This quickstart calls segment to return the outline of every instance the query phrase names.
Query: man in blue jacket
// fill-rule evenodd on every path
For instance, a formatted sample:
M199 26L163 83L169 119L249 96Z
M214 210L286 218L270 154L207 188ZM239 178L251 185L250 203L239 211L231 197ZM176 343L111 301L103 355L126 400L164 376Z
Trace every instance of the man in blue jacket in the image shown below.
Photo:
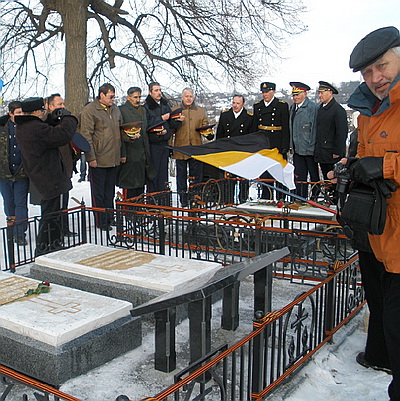
M290 82L292 89L292 94L294 102L291 106L289 111L290 115L289 123L291 136L291 147L293 151L293 163L295 167L294 173L296 180L304 182L308 181L315 182L319 181L318 165L314 159L314 155L316 135L316 119L318 106L306 96L311 87L301 82ZM306 198L308 197L308 189L307 184L301 183L296 184L296 193Z

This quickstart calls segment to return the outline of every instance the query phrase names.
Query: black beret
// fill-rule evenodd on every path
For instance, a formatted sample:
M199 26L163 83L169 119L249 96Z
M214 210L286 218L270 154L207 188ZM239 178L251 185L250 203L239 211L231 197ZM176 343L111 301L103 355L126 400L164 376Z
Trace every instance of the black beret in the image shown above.
M44 109L44 102L43 98L37 97L31 97L22 102L21 103L21 107L23 112L32 112L38 110Z
M332 85L325 81L319 81L319 86L318 91L320 91L320 92L328 90L333 92L333 94L338 94L338 90Z
M267 82L262 82L260 85L260 90L263 92L267 92L272 90L276 90L276 85L275 83Z
M374 63L386 53L390 49L394 47L400 46L400 39L399 30L392 26L378 29L370 33L361 40L354 48L350 56L349 65L353 70L353 72L359 71Z
M289 85L292 86L292 95L307 91L311 90L309 89L311 88L307 85L301 82L290 82Z

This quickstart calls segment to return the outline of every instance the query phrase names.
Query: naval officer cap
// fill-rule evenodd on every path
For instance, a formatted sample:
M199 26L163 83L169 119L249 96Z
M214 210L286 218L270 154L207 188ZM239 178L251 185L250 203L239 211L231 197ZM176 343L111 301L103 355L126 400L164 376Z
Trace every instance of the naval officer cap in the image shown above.
M263 82L260 84L260 88L261 92L268 92L272 90L276 90L276 84L271 82Z
M378 29L365 36L354 48L350 56L349 65L353 70L353 72L359 71L374 63L386 53L390 49L394 47L400 46L400 37L399 30L392 26Z
M338 90L332 85L329 83L325 81L319 81L319 85L318 90L320 92L328 91L332 91L334 95L335 94L338 94Z
M289 84L292 88L292 95L296 95L302 92L306 92L310 90L311 88L307 84L300 82L293 82L295 81L289 83Z

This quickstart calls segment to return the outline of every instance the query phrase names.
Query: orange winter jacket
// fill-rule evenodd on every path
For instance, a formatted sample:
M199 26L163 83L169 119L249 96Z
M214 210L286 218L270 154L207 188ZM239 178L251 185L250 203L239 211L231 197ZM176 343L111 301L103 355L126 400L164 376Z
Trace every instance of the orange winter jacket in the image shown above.
M400 81L398 76L396 82L389 93L389 98L385 100L376 114L370 116L362 115L358 117L359 140L358 153L359 157L369 156L380 157L384 157L383 170L384 178L393 180L396 184L397 188L392 197L388 199L387 216L384 232L382 235L369 235L369 240L375 255L379 261L383 262L387 271L393 273L400 273L400 192L399 188L400 184Z

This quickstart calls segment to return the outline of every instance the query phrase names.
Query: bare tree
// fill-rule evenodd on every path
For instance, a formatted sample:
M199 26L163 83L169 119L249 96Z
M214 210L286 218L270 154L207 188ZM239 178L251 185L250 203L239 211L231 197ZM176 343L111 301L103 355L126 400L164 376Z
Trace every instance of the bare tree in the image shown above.
M111 4L105 0L32 0L3 2L0 14L0 65L7 90L16 90L21 83L45 81L50 74L64 75L65 94L68 106L76 112L87 102L90 87L93 93L99 83L118 76L112 72L118 69L143 82L149 82L161 74L173 82L178 79L200 87L214 79L224 79L233 84L240 82L245 87L262 74L279 56L279 50L289 37L304 30L299 14L305 10L300 2L294 3L288 0L116 0Z

